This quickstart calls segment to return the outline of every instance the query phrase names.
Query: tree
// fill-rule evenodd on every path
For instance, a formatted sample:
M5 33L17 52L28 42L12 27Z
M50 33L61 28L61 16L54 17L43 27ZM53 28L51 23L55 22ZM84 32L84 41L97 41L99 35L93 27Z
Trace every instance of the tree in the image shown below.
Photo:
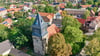
M82 4L86 4L86 0L82 0Z
M8 18L11 18L13 16L9 13L7 14Z
M21 34L22 34L27 37L27 38L29 41L25 44L31 47L32 45L30 44L34 43L31 41L33 41L32 38L32 28L31 27L34 21L34 18L30 19L26 19L20 18L19 17L18 22L14 23L13 27L15 27L20 30Z
M88 45L87 46L86 45L84 49L86 54L90 56L100 56L100 38L94 38L94 39L90 41Z
M40 5L38 7L38 11L40 12L44 12L44 7Z
M15 12L14 14L15 18L22 18L23 16L23 12Z
M89 4L93 4L93 1L92 0L88 0L87 3Z
M79 27L82 25L77 21L79 20L75 19L71 16L67 16L63 18L62 21L62 25L63 25L62 29L64 32L64 29L68 26L75 27L79 29Z
M50 37L48 44L49 44L48 47L48 52L50 55L51 56L69 56L71 53L71 46L68 44L66 45L64 37L61 33L57 33L59 34L55 34L54 36Z
M26 36L22 34L20 30L14 27L15 28L11 29L11 32L9 34L9 39L13 44L16 48L18 48L25 45L26 43L27 41L28 43L28 40Z
M0 17L0 23L4 20L2 19L4 18Z
M96 14L98 8L96 6L95 8L94 6L93 10Z
M73 6L71 2L69 2L66 4L66 8L72 8Z
M63 17L67 16L67 11L62 11L61 16L62 14L62 18Z
M8 31L7 33L8 28L1 24L0 25L0 42L6 40L8 37Z
M90 11L88 10L86 10L84 14L83 19L87 19L88 16L90 16Z
M87 7L86 9L90 11L91 9L92 11L92 7Z
M54 8L51 6L46 6L44 10L45 12L50 13L54 13Z
M74 28L76 27L67 26L64 31L65 39L65 41L70 43L81 42L83 41L83 33L80 29Z

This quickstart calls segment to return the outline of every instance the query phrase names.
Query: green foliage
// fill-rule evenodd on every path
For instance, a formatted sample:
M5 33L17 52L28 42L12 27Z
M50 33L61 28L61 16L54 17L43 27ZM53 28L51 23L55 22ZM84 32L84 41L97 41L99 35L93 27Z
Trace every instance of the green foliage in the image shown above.
M89 10L85 11L85 15L84 13L83 19L87 19L88 16L90 16L90 11Z
M88 0L87 3L92 5L94 2L92 0Z
M100 38L94 38L94 39L90 41L88 45L87 46L86 45L84 49L86 54L90 56L100 56Z
M73 6L71 2L69 2L66 4L66 8L73 8Z
M96 6L95 8L94 6L93 10L96 14L98 8Z
M79 28L81 25L78 21L79 20L72 18L74 17L69 16L65 16L62 20L62 26L63 24L62 30L63 30L68 26Z
M38 11L40 12L44 12L44 7L41 5L38 6Z
M42 1L42 4L48 5L50 3L47 1ZM52 2L52 1L53 0L49 1Z
M75 55L79 53L84 46L84 42L80 42L78 43L74 43L72 46L73 50L72 48L72 54Z
M54 13L54 8L51 6L46 6L44 10L45 12L50 13Z
M35 18L31 19L26 19L20 18L18 19L19 21L15 23L14 22L14 27L15 27L20 30L21 34L22 34L27 37L28 41L29 40L26 44L27 45L31 47L32 47L31 43L32 45L32 34L31 36L32 32L32 28L31 27L33 23L34 19Z
M11 29L10 35L9 38L10 40L16 48L19 48L21 46L25 45L25 44L28 40L26 36L22 34L20 30L14 27L15 28Z
M14 14L15 18L24 18L28 16L28 12L15 12Z
M83 38L83 33L80 29L74 28L76 27L67 26L64 31L66 41L70 43L81 42L82 42Z
M7 33L8 28L1 24L0 25L0 42L6 40L8 37L8 31Z
M51 56L69 56L71 53L71 48L69 44L66 45L64 37L61 33L57 33L59 34L55 34L54 36L50 37L48 44L49 44L48 47L48 52L50 55Z
M92 7L87 7L86 9L90 10L88 11L92 10Z
M22 18L23 16L23 12L15 12L14 15L16 18Z
M7 14L8 18L11 18L13 16L9 13Z

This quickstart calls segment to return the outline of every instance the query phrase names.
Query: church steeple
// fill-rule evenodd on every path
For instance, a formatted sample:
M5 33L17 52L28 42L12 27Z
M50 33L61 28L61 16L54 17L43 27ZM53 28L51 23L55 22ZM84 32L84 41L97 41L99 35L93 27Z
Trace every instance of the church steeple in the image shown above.
M47 49L48 39L47 24L48 23L44 22L44 21L40 14L38 13L34 22L32 26L32 36L33 40L34 52L35 53L39 54L41 56L41 55L44 56L46 52Z
M32 28L33 32L33 35L40 37L43 37L47 32L47 23L45 22L44 21L40 14L38 13L35 20L33 24L33 30Z

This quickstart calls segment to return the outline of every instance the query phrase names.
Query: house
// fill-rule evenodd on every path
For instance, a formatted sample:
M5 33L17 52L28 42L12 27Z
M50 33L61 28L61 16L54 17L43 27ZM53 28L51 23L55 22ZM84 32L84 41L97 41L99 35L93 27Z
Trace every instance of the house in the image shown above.
M13 48L12 48L9 54L11 55L18 56L32 56L30 55L25 53L20 50Z
M66 3L61 3L58 5L61 10L65 10L64 9L66 5Z
M49 38L55 34L59 33L60 31L60 29L54 24L53 24L47 28L48 34L48 36Z
M31 10L31 8L28 8L30 7L26 5L22 8L26 11Z
M83 17L86 11L86 9L75 9L65 8L67 9L63 9L67 12L67 14L75 16L78 18L79 18Z
M21 51L14 48L13 44L11 44L9 40L4 40L6 41L0 42L0 55L3 56L11 55L16 56L31 56Z
M85 24L86 19L82 19L78 18L77 20L82 24Z
M3 17L7 14L7 12L6 8L0 7L0 16Z
M88 17L88 18L85 23L84 26L86 29L87 31L88 29L88 32L92 33L99 28L100 28L100 16L96 16L98 17Z
M51 25L52 23L52 21L55 17L56 16L52 13L39 12L39 13L42 17L44 21L48 23L48 25Z
M78 0L68 0L68 2L72 2L72 4L76 4L80 1Z
M87 9L85 8L92 7L92 5L81 5L80 4L81 8Z
M13 4L11 4L10 6L10 10L12 8L17 8L17 6Z
M60 10L59 13L58 11L55 15L55 17L52 21L52 24L54 24L59 28L63 27L62 26L62 18Z
M11 28L13 20L12 22L12 19L8 18L9 19L5 19L1 24L3 24L9 28Z
M59 28L57 28L55 24L52 24L52 25L48 27L47 23L44 21L42 16L38 13L34 22L32 26L32 36L33 40L34 52L36 54L38 54L38 56L43 56L47 53L48 43L49 37L59 32Z
M14 47L10 42L9 40L4 40L6 41L0 42L0 55L4 56L9 54L12 48L14 48Z
M26 11L33 9L32 8L33 3L31 2L24 2L24 7L22 8Z
M32 10L33 15L36 11L36 9L32 9Z
M7 12L14 14L14 12L17 12L23 9L21 8L10 8L12 9L7 9Z

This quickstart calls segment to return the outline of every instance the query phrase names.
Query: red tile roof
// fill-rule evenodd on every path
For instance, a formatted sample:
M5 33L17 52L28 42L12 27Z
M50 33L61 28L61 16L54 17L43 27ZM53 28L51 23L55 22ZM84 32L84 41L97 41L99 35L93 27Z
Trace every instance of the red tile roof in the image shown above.
M4 19L6 20L1 23L7 22L8 23L3 25L7 26L9 28L10 28L12 24L12 21L9 17L8 19Z
M49 37L50 37L59 32L60 32L60 29L54 24L53 24L47 28L48 33Z
M96 17L87 17L86 21L91 21L96 19Z
M51 13L40 12L38 13L42 16L46 16L51 15L53 17L55 16L53 15L55 14Z
M21 10L21 8L10 8L12 9L7 9L7 11L16 11L14 12Z
M91 7L93 5L79 5L83 8Z
M84 19L76 19L82 24L84 24L86 20Z
M59 5L60 8L65 8L65 3L62 3L60 4Z

